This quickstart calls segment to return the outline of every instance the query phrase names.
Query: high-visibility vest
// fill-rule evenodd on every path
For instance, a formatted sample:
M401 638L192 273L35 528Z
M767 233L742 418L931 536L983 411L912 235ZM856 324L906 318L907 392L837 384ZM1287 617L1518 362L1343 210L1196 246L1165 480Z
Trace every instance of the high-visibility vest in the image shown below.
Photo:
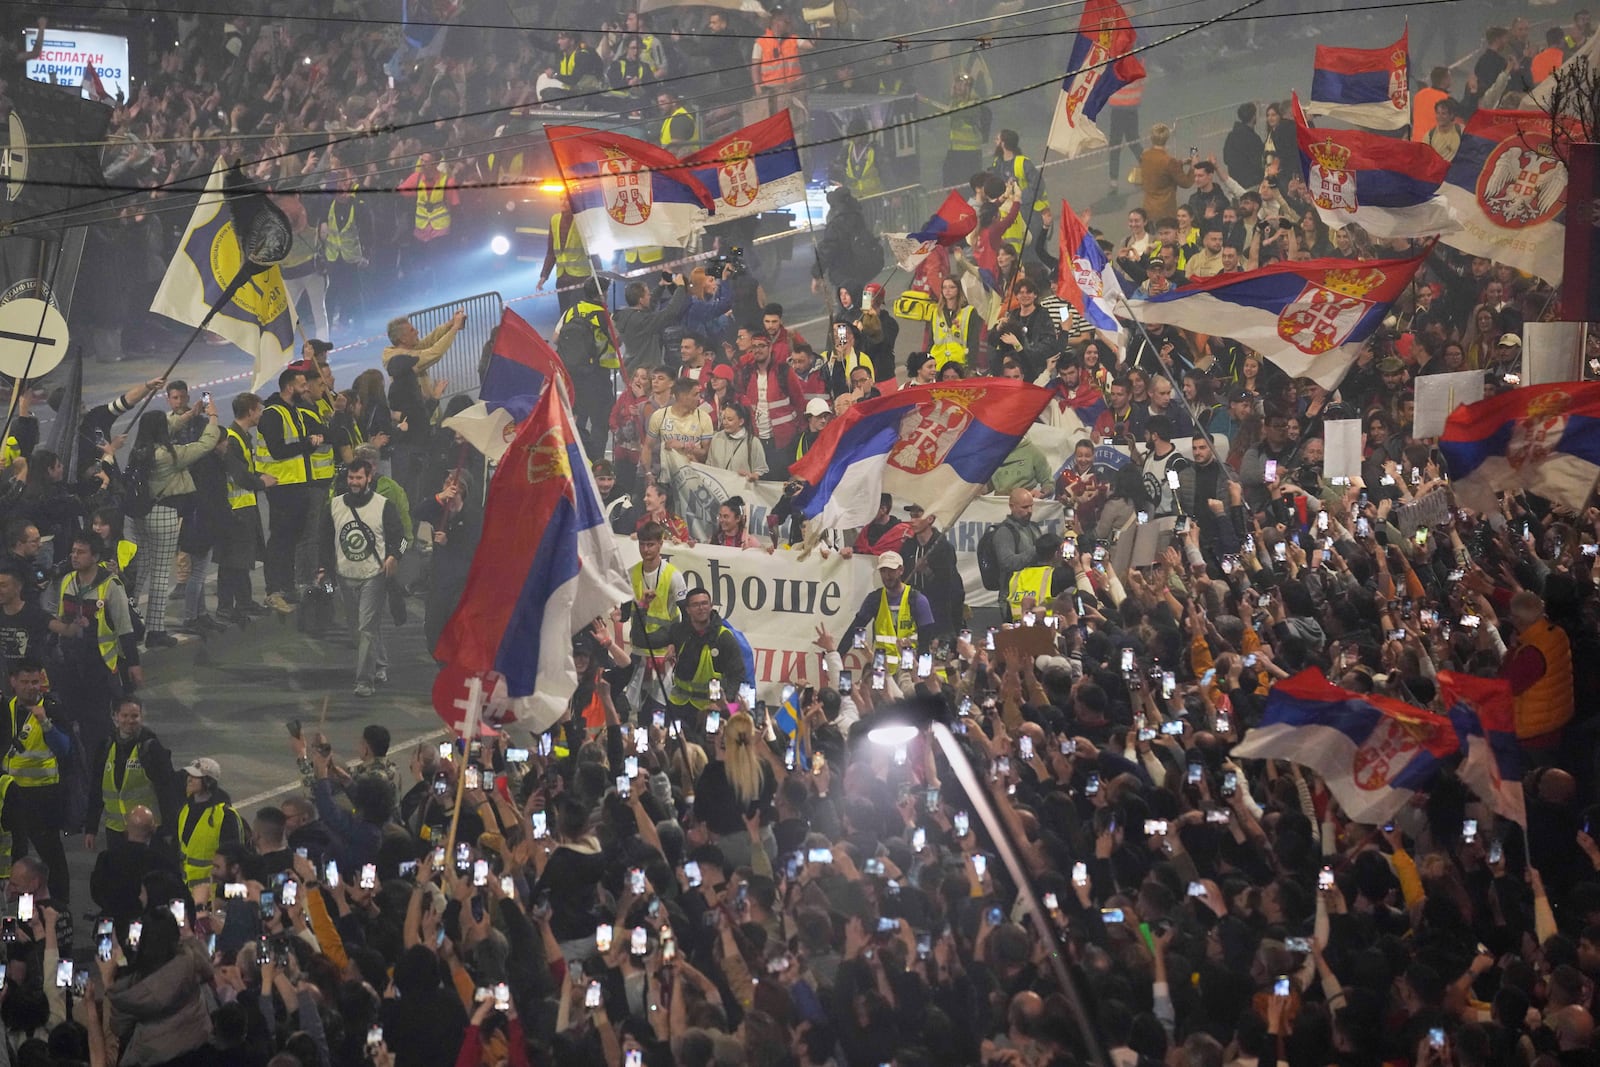
M899 606L891 611L886 590L880 590L880 604L873 626L874 645L883 645L891 649L898 649L900 639L915 638L917 631L916 624L911 611L912 588L908 584L903 584Z
M286 459L277 459L263 446L263 450L266 454L266 460L262 461L258 452L258 472L273 476L279 485L302 484L308 481L308 465L305 457L300 455L292 456ZM290 407L286 404L269 404L262 417L267 418L267 413L275 413L283 425L283 439L286 444L298 443L305 436L303 423L298 409Z
M422 234L431 231L440 234L447 234L451 228L451 212L445 198L445 194L448 177L440 173L436 182L430 186L426 177L419 173L416 194L415 233Z
M864 152L858 155L852 148L846 151L844 168L846 185L857 199L877 195L883 191L881 177L876 164L876 147L869 144Z
M59 589L59 600L64 610L69 600L81 604L93 602L92 606L80 610L80 617L86 617L92 612L96 621L96 635L99 654L109 670L115 672L120 664L120 649L119 636L107 618L105 588L112 582L121 582L116 576L101 570L99 579L88 589L79 588L77 594L70 594L68 590L77 582L76 572L69 571L62 579Z
M227 481L227 498L232 511L258 506L257 493L251 488L238 485L230 476ZM246 440L240 432L231 427L226 432L230 438L238 444L251 474L257 473L255 449L252 442Z
M356 220L357 205L353 200L348 204L349 210L344 222L340 223L338 217L339 200L334 200L329 206L324 254L327 261L354 263L362 259L363 255L359 229Z
M0 878L9 878L12 864L13 835L0 824ZM16 784L15 779L8 775L0 775L0 817L3 817L4 806L12 786Z
M1014 573L1011 578L1008 599L1014 618L1020 613L1024 597L1032 595L1037 613L1050 614L1049 603L1052 597L1053 568L1048 566L1030 566Z
M593 275L592 263L574 219L562 212L552 217L550 229L550 239L555 250L555 262L558 275L578 277L588 277Z
M221 832L229 807L220 801L211 804L197 820L192 820L193 805L185 805L178 817L178 829L179 845L182 853L186 886L192 887L210 881L212 873L211 861L221 843Z
M631 265L641 265L659 262L664 259L664 249L660 246L640 246L626 249L624 253L625 261Z
M29 709L19 709L17 699L13 697L7 703L13 729L13 742L4 759L4 771L15 779L18 786L30 788L54 785L60 781L57 757L46 741L44 731Z
M672 601L670 593L674 579L678 572L670 563L661 560L653 590L656 595L647 609L640 614L642 630L653 647L657 647L654 639L680 619L679 605ZM636 607L643 600L646 590L643 584L643 562L632 565L630 575Z
M159 806L155 788L143 765L142 740L136 742L125 763L122 783L119 787L116 782L116 759L118 740L113 737L102 773L102 795L104 800L105 822L107 829L125 833L127 815L133 808L141 805L149 809L159 825Z
M691 113L684 107L679 105L665 118L662 124L660 134L660 144L665 147L676 145L681 149L687 149L691 150L698 145L698 124ZM673 119L681 115L690 119L691 130L688 136L675 139L672 134Z
M969 111L952 114L949 138L949 150L956 152L981 152L984 147L984 140L977 121Z
M1108 105L1120 107L1136 107L1141 103L1144 84L1144 79L1139 79L1124 85L1108 99Z
M558 72L563 79L571 79L575 72L579 55L587 51L587 46L581 44L570 53L564 54L559 59Z
M309 460L311 482L329 482L335 477L337 466L330 430L334 412L331 402L324 396L317 401L317 405L312 417L318 425L305 428L308 436L319 434L323 437L323 443L310 453Z
M797 39L791 36L780 38L769 28L758 40L760 81L763 90L770 91L784 89L800 81L802 76Z
M1028 183L1025 177L1026 166L1031 161L1026 157L1019 154L1012 159L1012 171L1022 196L1028 193ZM1008 242L1020 243L1025 234L1025 211L1019 211L1016 217L1003 235L1003 239ZM1048 207L1048 201L1044 198L1041 179L1038 195L1031 208L1034 213L1044 210Z
M559 329L578 328L589 328L589 321L592 317L595 340L601 354L599 360L600 367L608 369L618 369L621 365L619 357L604 324L605 307L589 301L580 301L564 312Z
M710 694L710 681L717 676L712 649L717 638L727 631L727 626L719 624L719 630L712 640L703 646L693 675L686 680L681 674L682 660L674 672L671 702L678 704L689 704L702 711L709 709L712 705Z
M932 342L929 352L940 369L950 362L967 365L969 355L966 340L972 316L975 312L971 305L960 307L953 322L948 320L942 306L936 310L930 323Z

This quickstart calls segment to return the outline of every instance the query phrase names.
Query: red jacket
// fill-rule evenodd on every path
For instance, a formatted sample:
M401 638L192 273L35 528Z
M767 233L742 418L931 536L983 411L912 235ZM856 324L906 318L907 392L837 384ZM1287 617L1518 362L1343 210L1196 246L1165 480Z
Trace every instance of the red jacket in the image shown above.
M780 447L785 447L793 441L802 428L803 414L807 395L798 378L787 364L772 358L765 371L767 405L771 439ZM759 435L760 421L756 412L758 378L762 373L752 361L740 367L739 401L751 410L751 430Z

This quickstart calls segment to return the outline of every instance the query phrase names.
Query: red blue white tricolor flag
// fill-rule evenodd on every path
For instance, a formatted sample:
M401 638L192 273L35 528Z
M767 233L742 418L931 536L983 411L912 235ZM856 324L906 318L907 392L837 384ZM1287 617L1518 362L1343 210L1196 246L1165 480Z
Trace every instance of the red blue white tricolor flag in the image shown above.
M1316 46L1312 89L1305 110L1309 116L1326 116L1370 129L1397 130L1411 123L1408 39L1408 26L1393 45L1371 49L1325 46Z
M1082 13L1048 137L1048 148L1069 158L1108 142L1096 123L1099 113L1111 97L1124 87L1147 76L1142 61L1130 52L1136 47L1137 35L1125 10L1114 0L1088 0Z
M703 223L704 213L713 210L713 198L704 185L666 148L609 131L569 126L545 126L555 161L569 192L577 225L590 252L603 257L616 250L645 246L683 246Z

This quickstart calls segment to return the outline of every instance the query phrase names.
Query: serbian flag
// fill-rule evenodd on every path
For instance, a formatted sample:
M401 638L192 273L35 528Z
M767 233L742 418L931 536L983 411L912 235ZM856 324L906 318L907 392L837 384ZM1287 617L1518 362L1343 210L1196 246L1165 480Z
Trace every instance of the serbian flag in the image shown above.
M1497 509L1496 492L1524 490L1581 513L1600 472L1600 383L1563 382L1517 388L1455 410L1448 418L1438 446L1446 458L1455 495L1462 505L1485 513Z
M762 213L806 200L805 181L790 115L786 108L776 115L731 133L683 159L694 179L713 195L716 220L721 221Z
M1233 758L1284 759L1312 769L1322 777L1348 817L1356 822L1372 824L1386 822L1432 780L1442 761L1459 750L1455 730L1448 718L1379 694L1357 694L1334 685L1312 668L1274 684L1268 694L1261 724L1249 731L1232 753Z
M1097 117L1109 99L1124 87L1147 76L1142 60L1131 53L1137 42L1136 32L1123 8L1114 0L1089 0L1083 10L1048 137L1048 149L1070 158L1107 143L1106 135L1096 125Z
M505 678L507 698L517 701L516 718L536 733L549 729L565 712L579 682L571 658L573 635L632 596L627 572L600 507L598 492L562 389L545 389L535 409L520 429L490 482L481 535L462 596L435 649L435 658L467 674L493 670Z
M714 209L713 198L704 185L665 148L614 132L580 127L548 125L544 128L556 162L571 197L576 220L588 251L605 258L617 250L645 246L683 246L703 223L704 215Z
M1098 329L1114 334L1120 329L1114 314L1116 304L1123 296L1120 282L1109 262L1085 224L1064 199L1061 203L1058 275L1055 295L1069 304Z
M444 420L443 425L458 434L491 461L499 463L515 434L517 426L529 417L549 381L560 381L569 405L575 400L569 376L560 357L535 329L513 311L504 308L501 322L491 341L491 351L480 388L480 401Z
M1462 780L1485 800L1496 813L1507 817L1526 827L1526 811L1522 786L1523 763L1521 749L1517 741L1512 691L1509 680L1482 678L1449 671L1440 671L1437 676L1440 697L1448 718L1455 726L1460 746L1467 755L1458 772Z
M1536 111L1478 110L1461 132L1460 145L1449 167L1442 192L1454 208L1464 228L1441 239L1444 243L1469 255L1489 258L1546 279L1554 287L1562 282L1567 168L1552 145L1550 115ZM1563 118L1575 140L1586 140L1574 119Z
M1022 381L985 378L905 387L889 395L857 403L829 425L804 457L789 468L792 475L808 484L796 499L808 520L820 517L826 529L866 526L876 512L883 491L922 504L926 512L948 526L983 489L995 471L1017 445L1052 397L1047 390Z
M1426 143L1397 139L1359 131L1310 128L1296 94L1292 100L1301 169L1322 221L1337 229L1354 222L1375 238L1405 238L1432 235L1460 229L1460 223L1439 189L1451 165Z
M952 190L938 209L918 231L901 234L885 234L897 264L901 269L914 274L934 249L959 244L975 230L977 219L975 210L958 191Z
M1407 27L1397 41L1390 46L1368 49L1322 46L1316 47L1311 95L1305 110L1308 115L1330 117L1370 129L1397 130L1411 124L1411 110Z
M1279 262L1257 270L1193 280L1180 288L1130 303L1138 319L1148 325L1161 324L1232 339L1261 353L1292 377L1310 377L1331 391L1336 388L1368 337L1378 328L1393 302L1399 298L1431 250L1431 245L1409 259L1361 261L1329 258L1297 262Z

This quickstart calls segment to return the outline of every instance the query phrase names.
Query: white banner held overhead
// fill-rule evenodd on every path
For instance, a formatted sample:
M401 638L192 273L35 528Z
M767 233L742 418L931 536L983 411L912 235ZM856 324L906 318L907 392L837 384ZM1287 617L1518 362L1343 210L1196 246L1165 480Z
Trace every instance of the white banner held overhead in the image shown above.
M1361 419L1346 419L1342 420L1330 420L1324 423L1325 454L1324 463L1324 476L1329 479L1336 478L1358 478L1361 474L1363 432Z
M1576 322L1526 322L1523 329L1521 385L1528 386L1581 380L1585 324Z
M1460 406L1477 402L1484 398L1484 378L1482 372L1472 371L1420 376L1415 381L1415 402L1413 435L1417 438L1434 438L1442 435L1450 413Z

